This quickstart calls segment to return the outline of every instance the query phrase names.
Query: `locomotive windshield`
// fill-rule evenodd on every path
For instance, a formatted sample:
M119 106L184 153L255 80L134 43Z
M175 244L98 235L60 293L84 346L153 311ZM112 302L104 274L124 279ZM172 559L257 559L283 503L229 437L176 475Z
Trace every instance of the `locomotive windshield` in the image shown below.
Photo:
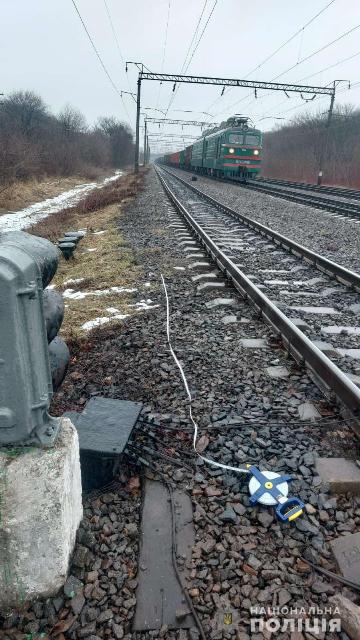
M259 138L257 137L259 136L247 134L249 135L246 135L246 144L251 145L255 145L255 146L259 145Z
M243 144L244 142L244 138L243 134L229 134L229 143L236 144Z

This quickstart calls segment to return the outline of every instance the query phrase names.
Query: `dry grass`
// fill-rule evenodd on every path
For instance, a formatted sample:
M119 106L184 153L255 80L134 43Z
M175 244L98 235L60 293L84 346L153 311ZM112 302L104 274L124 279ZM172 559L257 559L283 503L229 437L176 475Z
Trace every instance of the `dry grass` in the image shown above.
M73 176L69 177L55 177L37 180L19 181L7 186L0 187L0 214L18 210L45 199L57 196L64 191L69 190L80 184L89 182L88 178L81 176Z
M73 206L62 210L49 216L28 229L29 232L49 239L55 243L65 231L73 230L75 220L80 224L80 228L86 225L89 229L89 214L109 205L122 203L134 197L142 185L143 179L145 172L142 172L137 175L133 174L125 174L114 181L99 189L95 189Z
M87 234L79 244L74 254L74 259L67 262L62 259L56 275L52 282L60 292L69 288L87 293L110 288L114 286L129 288L137 288L142 271L137 266L133 252L125 243L117 227L117 221L121 213L121 207L136 195L137 191L142 188L144 172L138 176L130 175L123 176L109 185L90 194L75 206L52 215L32 227L31 232L55 241L65 232L70 230L87 229ZM66 308L64 321L60 332L66 340L75 340L85 334L81 327L85 322L100 317L110 316L106 308L115 307L122 314L129 314L134 311L129 306L133 301L133 294L116 292L100 296L90 295L82 299L65 299ZM83 282L65 284L67 280L84 278ZM105 233L97 234L98 230Z

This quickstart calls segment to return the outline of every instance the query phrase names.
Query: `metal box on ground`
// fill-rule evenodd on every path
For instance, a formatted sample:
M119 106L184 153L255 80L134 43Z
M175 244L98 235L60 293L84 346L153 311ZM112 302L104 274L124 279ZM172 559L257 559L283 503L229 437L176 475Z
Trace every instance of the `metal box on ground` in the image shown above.
M98 397L92 397L82 413L69 412L64 415L71 419L78 432L80 447L80 458L83 490L88 490L99 488L112 480L120 466L120 456L124 451L142 408L143 403Z

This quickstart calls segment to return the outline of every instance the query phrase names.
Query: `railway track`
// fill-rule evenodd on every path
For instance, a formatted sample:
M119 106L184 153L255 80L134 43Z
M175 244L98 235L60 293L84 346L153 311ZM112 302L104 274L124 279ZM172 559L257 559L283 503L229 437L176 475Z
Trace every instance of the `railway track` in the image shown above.
M231 281L239 292L255 305L264 318L282 339L285 346L298 362L305 362L313 377L327 397L338 400L358 422L360 415L360 352L360 326L356 326L356 314L360 313L360 275L347 270L249 218L238 213L189 184L168 170L157 169L160 180L168 196L206 251ZM355 432L360 433L358 424Z
M352 200L360 199L360 191L331 187L319 187L315 185L303 183L290 182L283 180L270 179L264 178L248 179L246 183L239 180L232 180L212 176L212 179L222 182L226 182L232 184L236 184L242 187L277 197L283 198L296 203L324 210L334 214L346 217L356 221L360 221L360 203L353 202Z
M350 201L348 196L338 193L329 195L330 192L320 192L309 189L308 191L300 184L295 183L285 184L281 181L269 181L265 179L261 180L249 180L245 183L239 183L242 187L254 190L301 204L321 209L353 219L360 220L360 203L355 203Z
M339 197L355 199L360 199L360 191L358 190L348 188L327 186L319 185L311 183L296 182L287 180L259 177L255 181L288 187L292 187L303 190L317 192L320 194L327 194L334 195Z

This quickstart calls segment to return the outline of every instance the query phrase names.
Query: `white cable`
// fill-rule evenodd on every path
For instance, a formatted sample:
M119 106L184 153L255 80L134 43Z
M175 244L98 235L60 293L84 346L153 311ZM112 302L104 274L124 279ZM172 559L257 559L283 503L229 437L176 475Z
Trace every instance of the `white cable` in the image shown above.
M196 445L198 437L198 426L193 417L192 410L192 397L183 368L176 355L171 344L170 331L170 315L168 294L166 284L162 273L160 274L166 298L166 322L167 340L170 352L180 372L189 401L189 416L194 428L193 441L193 448L197 456L205 462L209 464L223 469L245 474L249 474L249 470L219 463L201 455L196 449Z

